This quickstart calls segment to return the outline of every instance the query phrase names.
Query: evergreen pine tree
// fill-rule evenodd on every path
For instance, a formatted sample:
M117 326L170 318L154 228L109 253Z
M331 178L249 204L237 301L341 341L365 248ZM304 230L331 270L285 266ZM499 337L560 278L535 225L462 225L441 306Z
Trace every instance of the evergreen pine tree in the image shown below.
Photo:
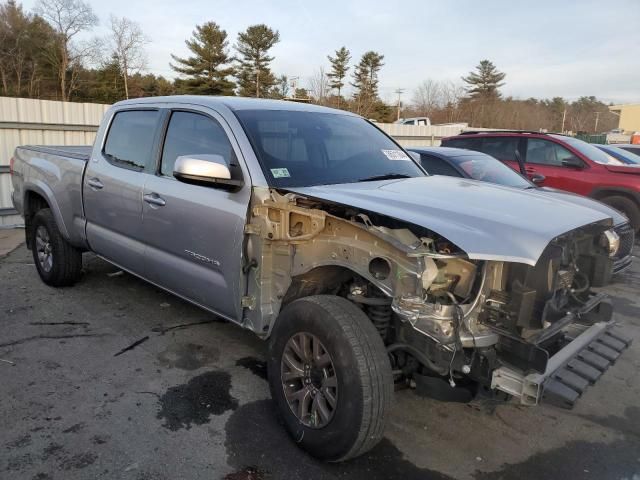
M279 32L263 24L249 26L246 31L239 33L235 48L240 55L236 77L238 82L238 94L242 96L267 97L273 92L272 87L278 83L270 68L270 63L274 58L269 55L269 51L279 40Z
M229 64L232 60L228 53L227 33L214 22L207 22L202 25L197 25L191 39L184 41L193 55L187 58L181 58L171 54L175 64L171 64L171 68L187 77L176 82L181 93L190 93L206 95L234 95L235 84L228 77L234 74L234 69Z
M481 99L500 98L499 88L505 85L503 81L506 76L506 74L497 70L496 66L490 60L482 60L476 68L476 72L472 72L467 76L461 79L468 84L467 91L469 95L472 99Z
M341 89L345 85L344 80L349 69L348 64L351 58L349 50L344 46L335 51L335 56L333 57L329 56L327 57L331 64L331 71L326 75L330 78L329 86L334 89L336 89L338 98L341 98Z
M384 56L374 51L367 51L361 58L360 62L356 65L351 85L355 88L354 99L358 113L365 116L369 115L378 99L378 74L381 68L384 64L383 62Z

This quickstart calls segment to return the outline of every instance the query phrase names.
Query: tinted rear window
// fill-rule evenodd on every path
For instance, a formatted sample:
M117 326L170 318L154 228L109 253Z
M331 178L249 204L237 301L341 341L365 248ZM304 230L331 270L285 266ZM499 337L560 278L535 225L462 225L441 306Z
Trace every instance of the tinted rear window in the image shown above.
M152 164L152 155L154 144L154 136L160 112L151 110L143 111L123 111L116 113L111 123L104 147L104 154L110 162L118 166L140 170Z
M431 155L425 154L420 154L421 163L424 169L431 175L443 175L447 176L460 177L462 176L455 168L450 165L446 161L442 159Z
M609 154L618 160L626 164L630 164L635 165L640 163L640 156L639 156L624 149L613 146L600 146L596 148L598 148ZM635 150L639 153L640 153L640 150Z
M636 147L625 146L623 147L618 147L624 149L625 151L630 152L638 156L640 156L640 145Z
M451 158L450 161L455 164L465 172L469 178L482 181L513 187L524 189L535 186L526 179L506 165L496 159L484 154L470 154Z
M458 137L460 138L455 138L447 139L443 140L442 145L443 146L454 148L460 148L464 149L480 151L482 139L478 138Z

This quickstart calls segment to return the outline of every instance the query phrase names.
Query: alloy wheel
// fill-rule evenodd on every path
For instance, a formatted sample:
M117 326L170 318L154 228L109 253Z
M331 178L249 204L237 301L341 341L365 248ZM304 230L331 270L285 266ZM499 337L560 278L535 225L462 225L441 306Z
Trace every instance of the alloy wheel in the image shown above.
M338 387L336 372L329 352L316 336L309 333L296 333L287 341L281 360L281 379L286 400L292 412L303 425L312 428L323 428L331 421L337 407Z

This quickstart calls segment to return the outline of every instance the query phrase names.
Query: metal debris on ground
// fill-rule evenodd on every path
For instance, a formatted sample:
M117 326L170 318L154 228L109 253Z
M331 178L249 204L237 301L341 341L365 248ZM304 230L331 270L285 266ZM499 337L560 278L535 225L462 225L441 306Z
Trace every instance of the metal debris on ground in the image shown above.
M38 326L45 326L66 325L90 325L90 323L88 322L63 321L62 321L58 322L32 322L28 323L31 325Z
M114 357L118 356L122 354L135 348L146 341L151 337L147 336L146 336L134 342L130 345L124 348L115 354L114 353Z
M167 327L162 327L160 326L152 328L152 331L161 335L163 335L167 332L172 330L183 329L188 327L212 323L217 323L221 320L215 317L214 319L206 320L202 321L176 325Z

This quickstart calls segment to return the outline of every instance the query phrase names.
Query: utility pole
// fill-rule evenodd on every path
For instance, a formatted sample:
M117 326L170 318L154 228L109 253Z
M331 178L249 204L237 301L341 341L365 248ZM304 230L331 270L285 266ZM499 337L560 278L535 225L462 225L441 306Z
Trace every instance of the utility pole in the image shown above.
M594 132L597 133L598 126L599 116L601 112L595 112L595 117L596 115L595 122Z
M565 123L567 111L566 107L563 112L562 121L561 133L564 134L565 132Z
M290 83L292 91L292 94L290 94L290 97L295 99L296 97L296 93L298 81L300 77L298 76L293 76L295 77L290 77Z
M396 93L398 95L397 106L397 120L400 120L401 108L401 95L404 91L404 89L399 88L393 93Z

